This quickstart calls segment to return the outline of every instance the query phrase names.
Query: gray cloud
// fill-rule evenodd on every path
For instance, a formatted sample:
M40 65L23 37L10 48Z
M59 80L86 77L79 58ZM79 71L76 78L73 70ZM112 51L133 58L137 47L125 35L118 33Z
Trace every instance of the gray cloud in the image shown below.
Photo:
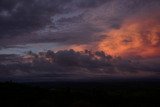
M99 41L99 40L103 39L103 33L109 31L113 29L119 29L124 21L134 17L141 16L152 13L151 11L159 9L160 4L159 0L134 0L130 1L126 0L120 1L122 0L45 0L47 1L39 0L11 0L13 1L5 0L1 0L0 7L0 33L1 31L0 40L0 44L2 48L6 45L15 45L20 44L52 42L56 42L67 45L78 44L88 44Z
M51 22L50 17L58 13L61 13L60 6L66 3L66 1L64 0L59 1L57 0L52 1L50 0L46 0L45 2L42 0L20 0L22 1L16 0L11 0L13 1L7 0L1 0L0 7L0 14L1 12L0 19L1 26L0 29L1 33L1 37L6 36L12 36L21 34L33 31L39 29L43 27Z
M112 57L108 55L107 55L102 51L93 52L86 50L82 52L78 52L73 50L66 50L55 52L49 50L49 51L45 52L41 52L37 54L30 52L28 53L29 57L24 57L13 55L6 55L0 56L0 62L1 62L0 66L1 74L0 79L4 77L21 79L21 78L25 79L36 80L38 81L40 78L44 80L55 80L59 78L60 80L67 79L84 78L82 79L89 78L97 78L102 76L103 77L122 77L126 78L131 77L135 78L140 77L150 77L154 76L158 77L160 72L160 68L159 65L160 63L158 58L156 62L155 59L144 59L137 57L138 58L128 59L123 59L119 57Z

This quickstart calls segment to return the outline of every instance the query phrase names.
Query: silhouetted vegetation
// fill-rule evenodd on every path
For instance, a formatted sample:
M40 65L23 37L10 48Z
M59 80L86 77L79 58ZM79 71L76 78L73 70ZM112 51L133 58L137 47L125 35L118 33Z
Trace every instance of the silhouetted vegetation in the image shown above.
M160 86L159 82L141 82L137 81L137 82L133 81L135 82L63 82L41 83L25 83L21 84L11 82L1 83L0 84L0 103L1 107L115 107L119 106L136 107L143 107L147 106L154 107L158 107L158 101L160 93Z

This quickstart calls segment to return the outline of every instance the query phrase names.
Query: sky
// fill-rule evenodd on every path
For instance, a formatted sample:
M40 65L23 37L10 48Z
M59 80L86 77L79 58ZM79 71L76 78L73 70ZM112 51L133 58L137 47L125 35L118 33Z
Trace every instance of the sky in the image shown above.
M160 62L160 1L159 0L0 0L0 80L5 80L28 81L71 80L97 78L137 78L152 77L154 78L159 77L160 70L159 66Z

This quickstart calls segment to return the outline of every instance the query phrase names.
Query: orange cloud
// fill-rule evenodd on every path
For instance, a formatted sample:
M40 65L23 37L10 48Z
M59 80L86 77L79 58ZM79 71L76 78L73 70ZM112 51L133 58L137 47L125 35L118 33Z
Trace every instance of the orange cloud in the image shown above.
M135 56L149 57L160 56L160 24L159 19L151 18L151 16L148 20L147 17L145 18L139 18L138 20L133 19L128 21L125 21L123 25L122 25L120 29L116 29L112 30L109 32L105 33L106 37L101 41L98 44L98 50L102 50L109 54L114 55L119 55L125 57L136 55Z
M76 51L85 51L83 50L87 49L87 45L72 45L68 48L73 49Z

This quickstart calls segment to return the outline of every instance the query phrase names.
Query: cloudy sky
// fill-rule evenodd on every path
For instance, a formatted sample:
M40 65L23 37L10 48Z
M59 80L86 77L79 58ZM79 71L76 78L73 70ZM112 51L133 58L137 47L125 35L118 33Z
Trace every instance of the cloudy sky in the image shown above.
M46 79L51 78L59 77L77 78L77 76L72 76L78 72L79 78L93 77L99 75L104 77L113 74L117 76L121 75L122 76L129 75L138 77L143 75L156 75L160 72L160 68L158 68L160 56L160 0L0 0L0 47L1 77L14 77L19 79L26 76L26 79L33 79L35 74L35 81L42 77ZM72 62L77 62L78 65L67 64L67 68L63 64L56 61L49 64L43 71L35 69L37 66L33 68L37 62L38 61L34 61L37 55L36 59L41 59L40 62L44 62L40 57L39 52L43 52L46 56L48 50L54 51L54 58L50 58L53 60L57 58L63 62L70 63L66 58L73 58L78 54L81 59ZM27 65L16 60L26 57L32 57L32 65ZM29 66L27 73L22 66ZM97 56L97 51L106 55ZM86 54L84 50L89 50L93 55L87 52ZM112 60L107 59L107 56L112 56ZM136 67L135 62L139 63L140 67ZM9 66L14 66L14 69L10 70ZM126 69L124 70L120 69L122 65ZM64 69L70 73L64 74ZM90 65L86 64L84 60L87 60ZM64 68L61 73L59 68ZM100 64L96 67L95 62ZM132 75L131 71L137 72ZM48 77L51 73L54 76ZM128 71L127 73L122 72L124 71ZM59 67L55 66L57 63ZM96 69L89 69L94 67ZM32 73L36 71L36 74ZM72 51L68 49L73 49ZM15 66L15 62L17 62Z

